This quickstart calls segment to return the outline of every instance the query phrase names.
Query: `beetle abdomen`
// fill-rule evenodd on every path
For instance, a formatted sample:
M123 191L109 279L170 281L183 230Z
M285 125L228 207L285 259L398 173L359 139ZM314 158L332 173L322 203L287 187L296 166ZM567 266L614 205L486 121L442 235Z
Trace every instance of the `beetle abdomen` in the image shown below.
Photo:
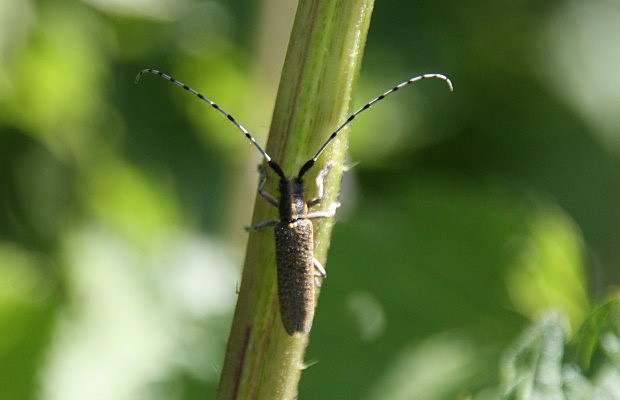
M285 221L280 222L275 225L276 255L278 290L278 295L280 306L281 319L288 334L292 335L297 332L306 334L310 331L314 314L315 299L314 292L313 236L313 226L310 220L304 219L290 223Z

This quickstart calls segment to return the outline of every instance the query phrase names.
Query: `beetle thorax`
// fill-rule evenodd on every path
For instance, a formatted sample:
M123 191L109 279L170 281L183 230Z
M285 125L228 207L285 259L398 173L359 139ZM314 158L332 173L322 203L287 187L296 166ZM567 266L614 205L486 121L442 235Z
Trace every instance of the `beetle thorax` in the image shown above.
M279 215L281 221L294 221L301 218L306 218L307 214L307 205L305 201L304 194L303 179L295 177L296 178L284 179L280 179L280 185Z

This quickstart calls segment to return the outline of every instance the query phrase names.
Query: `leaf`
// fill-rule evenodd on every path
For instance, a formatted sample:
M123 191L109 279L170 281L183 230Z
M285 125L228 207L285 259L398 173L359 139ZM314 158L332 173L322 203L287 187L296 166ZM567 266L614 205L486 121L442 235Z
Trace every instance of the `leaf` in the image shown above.
M502 367L503 383L503 399L520 400L610 400L620 398L620 302L616 299L606 302L593 310L580 329L573 342L567 345L567 329L564 316L558 313L550 313L536 321L522 334L513 347L506 352Z
M502 372L504 379L504 399L539 399L556 400L564 399L562 392L562 361L564 350L565 334L566 330L564 321L560 315L553 313L546 316L537 321L524 332L514 345L506 354Z
M606 358L611 362L615 359L616 368L620 359L619 346L617 340L620 335L620 296L609 300L594 309L578 331L575 340L575 361L585 370L589 370L596 369L597 357ZM613 337L616 339L615 346L610 342L614 342Z

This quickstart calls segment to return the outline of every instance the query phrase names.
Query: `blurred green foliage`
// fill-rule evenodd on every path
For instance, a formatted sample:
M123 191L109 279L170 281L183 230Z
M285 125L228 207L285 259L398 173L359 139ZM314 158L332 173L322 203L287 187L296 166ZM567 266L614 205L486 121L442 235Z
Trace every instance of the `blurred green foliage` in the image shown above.
M444 72L455 82L455 92L449 95L442 85L426 81L385 101L352 124L351 169L346 175L340 212L328 260L329 277L323 288L308 356L310 366L302 376L300 398L413 399L495 398L511 378L533 373L526 363L502 361L502 349L511 348L508 354L532 354L547 345L558 349L583 323L593 304L619 284L620 194L620 77L620 7L612 2L539 2L377 2L357 91L358 105L400 81L423 72ZM245 239L242 227L249 223L256 186L258 154L225 119L177 88L150 76L137 86L132 82L140 68L155 67L170 73L204 93L234 115L264 143L294 5L288 2L144 1L3 0L0 9L0 399L194 399L214 396L234 303ZM603 332L619 315L602 305L579 332L575 368L605 368L618 365L617 355L596 350L618 337ZM508 347L529 322L551 308L568 317L564 329L552 318L534 325L514 347ZM548 340L535 341L539 332L549 332Z

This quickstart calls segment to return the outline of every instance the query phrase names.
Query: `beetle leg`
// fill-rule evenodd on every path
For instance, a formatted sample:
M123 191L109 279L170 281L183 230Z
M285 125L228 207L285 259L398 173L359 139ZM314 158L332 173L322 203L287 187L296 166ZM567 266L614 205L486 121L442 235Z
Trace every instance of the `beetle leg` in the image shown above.
M321 287L321 282L318 278L319 276L325 279L327 275L326 271L322 265L317 259L313 257L313 261L314 267L316 271L319 274L315 274L314 278L315 284L317 287Z
M259 164L258 169L260 179L258 187L258 192L267 202L275 207L278 207L278 201L270 194L263 189L267 179L267 175L264 166Z
M338 202L333 202L329 209L330 210L324 210L311 212L307 214L307 218L310 219L325 218L329 218L335 216L336 212L336 209L342 205Z
M266 221L262 222L250 227L245 227L246 232L251 232L263 229L269 227L274 226L279 222L281 222L278 220L269 220L271 221Z
M307 204L309 208L320 204L323 197L324 189L323 181L325 177L329 172L334 165L335 165L335 161L330 161L319 173L316 178L317 192L317 197L309 201Z

